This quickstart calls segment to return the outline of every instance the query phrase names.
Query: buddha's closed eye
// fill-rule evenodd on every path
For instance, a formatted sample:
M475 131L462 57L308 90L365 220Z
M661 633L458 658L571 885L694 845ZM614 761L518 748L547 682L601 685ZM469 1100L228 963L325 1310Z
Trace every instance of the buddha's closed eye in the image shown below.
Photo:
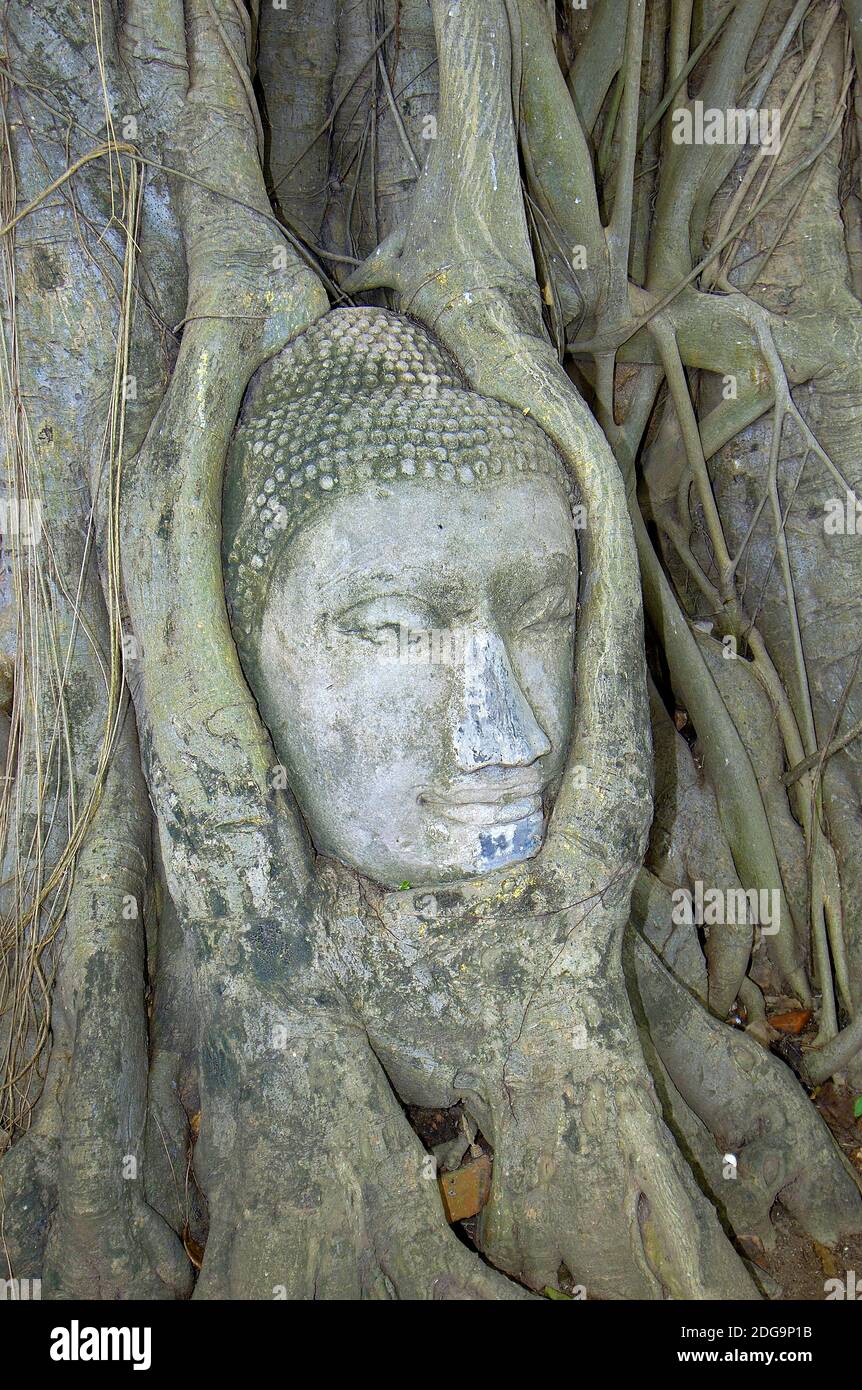
M375 597L352 605L337 616L336 623L340 633L377 645L388 642L392 635L419 635L446 627L438 612L426 602L413 596L395 594ZM514 633L523 633L551 623L572 621L575 611L575 597L569 584L552 584L543 587L521 603L506 625Z
M341 633L378 645L388 642L393 634L398 635L400 631L406 630L408 634L426 632L441 626L438 615L429 605L411 596L389 595L369 599L353 605L337 616L336 621L338 629Z
M513 630L520 632L552 622L571 621L574 617L576 600L570 584L553 584L543 588L526 600L517 611L513 619Z

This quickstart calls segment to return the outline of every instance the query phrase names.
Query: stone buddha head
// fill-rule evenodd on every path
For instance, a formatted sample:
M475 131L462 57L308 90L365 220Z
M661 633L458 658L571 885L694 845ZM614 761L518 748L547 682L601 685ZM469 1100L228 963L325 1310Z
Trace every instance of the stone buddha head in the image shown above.
M379 309L333 310L263 368L250 387L229 459L224 509L227 598L240 658L316 848L388 887L432 885L468 878L527 859L540 849L550 805L564 766L571 728L578 559L570 479L553 445L532 421L510 408L467 391L445 353L419 325Z

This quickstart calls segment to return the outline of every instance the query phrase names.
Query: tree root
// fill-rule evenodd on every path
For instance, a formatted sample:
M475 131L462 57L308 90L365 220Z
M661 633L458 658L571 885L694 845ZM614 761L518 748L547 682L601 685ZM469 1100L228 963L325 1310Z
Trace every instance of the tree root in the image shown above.
M362 1030L347 1021L321 1017L310 1034L307 1023L272 1014L277 1042L250 1064L246 1048L240 1058L225 1040L235 1030L223 1018L202 1086L203 1120L195 1165L208 1196L213 1217L195 1298L380 1299L455 1299L522 1300L530 1293L481 1263L447 1227L433 1164L410 1127Z
M816 1241L829 1246L862 1229L862 1202L858 1180L790 1069L749 1036L714 1019L665 968L645 941L633 933L631 940L634 973L651 1040L681 1102L707 1127L718 1148L711 1153L700 1150L703 1173L715 1201L726 1210L738 1235L757 1235L767 1244L773 1239L768 1215L776 1199ZM691 1136L691 1129L671 1099L672 1121Z

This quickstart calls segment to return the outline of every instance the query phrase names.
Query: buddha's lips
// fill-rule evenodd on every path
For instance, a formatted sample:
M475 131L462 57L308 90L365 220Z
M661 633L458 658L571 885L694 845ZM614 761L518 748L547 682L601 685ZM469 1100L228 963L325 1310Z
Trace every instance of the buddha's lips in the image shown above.
M500 786L486 784L461 788L454 788L444 793L429 789L418 796L419 804L446 819L462 825L485 827L510 825L542 812L541 790L533 784L529 786L521 785Z

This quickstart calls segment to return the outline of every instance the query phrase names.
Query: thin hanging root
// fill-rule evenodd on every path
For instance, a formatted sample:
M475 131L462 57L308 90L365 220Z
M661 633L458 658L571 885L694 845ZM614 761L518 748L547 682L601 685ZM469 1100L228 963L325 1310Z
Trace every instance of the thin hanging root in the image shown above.
M822 831L822 803L819 783L805 774L807 780L804 785L810 799L804 826L808 841L810 920L813 947L823 999L823 1016L819 1040L827 1040L837 1032L837 1012L835 1004L828 941L832 947L836 978L843 997L850 1008L851 994L845 940L840 924L840 897L834 853ZM801 713L804 755L809 758L817 752L817 739L789 554L778 492L778 463L783 422L788 415L799 427L813 452L832 469L832 465L792 400L786 375L762 311L752 304L752 318L761 351L770 369L775 395L775 408L769 464L769 492L775 530L776 544L790 619L797 684L797 707ZM787 759L791 766L799 760L791 755Z
M382 53L378 47L377 56L378 68L384 87L391 113L395 122L399 138L414 172L417 176L420 172L420 166L411 143L393 93L391 84Z
M767 493L772 511L777 550L790 613L797 678L797 702L802 712L803 737L799 733L797 718L758 630L745 619L744 626L755 669L776 706L788 764L794 767L817 746L797 608L777 482L777 472L783 422L788 415L798 424L809 447L833 472L833 466L791 399L787 378L763 312L753 303L749 307L749 319L772 379L775 405ZM846 946L842 929L838 872L834 852L823 832L819 790L810 779L797 803L808 845L809 877L809 931L823 997L820 1040L828 1040L838 1032L837 1013L832 982L833 966L838 987L848 1008L851 997ZM739 625L742 619L736 598L734 579L740 556L731 561L711 486L699 430L672 331L657 317L650 328L661 356L677 410L689 460L719 568L722 600Z
M264 134L257 101L253 88L246 62L238 59L228 35L211 0L207 0L207 10L233 69L241 84L247 100L249 117L253 123L256 135L258 154L262 163L264 155ZM235 8L243 22L247 17L241 6L235 3Z
M793 776L786 774L784 783L789 786L811 771L810 796L804 796L804 788L809 784L807 776L803 784L800 819L813 821L814 837L810 859L810 879L818 888L818 900L822 904L836 981L847 1012L852 1018L854 1005L843 925L840 878L835 852L821 829L822 771L826 758L851 742L858 734L862 725L857 725L839 740L832 740L842 716L850 690L858 675L862 651L860 647L836 708L825 751L812 754L798 764ZM824 1040L837 1033L837 1020L833 1021L831 1032L821 1032Z
M651 334L657 346L671 392L689 463L703 510L719 573L719 590L717 595L732 632L741 637L743 619L737 597L734 579L736 565L729 553L721 520L712 490L699 428L690 397L680 356L672 328L659 316L651 324ZM778 887L781 894L781 916L786 923L792 923L776 859L774 886ZM728 833L729 843L736 863L741 867L739 836ZM702 737L704 733L704 723L697 710L691 710ZM712 775L713 784L719 789L723 780L720 770L715 768ZM782 949L776 941L776 950Z
M631 513L639 555L646 610L666 653L673 687L690 712L699 732L707 772L715 790L720 817L741 882L779 889L781 921L794 922L783 886L772 836L757 781L747 753L655 553L639 508L633 503ZM770 949L786 985L804 1001L810 1001L810 989L798 956L794 932L780 932L770 939Z
M719 596L731 619L732 629L738 633L739 621L733 577L733 563L730 556L707 468L701 437L685 378L684 370L673 330L660 316L650 324L650 333L657 347L672 396L679 424L701 506L703 510L719 576Z
M113 219L124 227L125 247L118 336L105 436L104 469L107 475L109 670L105 669L83 605L83 584L93 542L92 525L88 531L74 594L56 560L48 526L42 540L43 560L32 546L25 571L18 545L12 554L18 629L17 678L6 778L0 806L0 855L15 853L11 916L0 924L0 953L3 963L0 1008L10 1018L0 1086L0 1123L9 1133L26 1129L44 1079L41 1063L50 1034L50 1008L55 969L52 947L63 922L72 890L78 852L95 817L119 729L122 687L119 545L119 471L125 420L124 380L127 375L141 198L139 171L135 148L114 139L108 111L109 141L79 158L15 216L16 189L6 116L7 83L1 84L4 156L0 219L2 226L8 333L3 335L0 379L7 444L6 495L33 505L34 450L19 383L14 250L14 228L82 168L96 159L108 160ZM66 698L74 645L82 631L103 671L106 689L105 724L94 775L84 805L78 808ZM65 599L73 616L64 651L59 648L47 576ZM13 781L12 769L26 757L34 758L35 816L23 789L23 775ZM66 797L66 823L60 851L52 865L46 854L57 833L61 796ZM105 89L100 19L93 10L97 62ZM46 680L54 701L53 728L43 726ZM21 826L32 816L33 832L28 844L22 843ZM123 155L129 158L128 177L123 171Z
M634 462L662 377L661 369L653 368L644 374L627 419L617 432L614 448L622 475L627 479L631 518L637 544L645 607L655 631L663 645L673 684L704 735L702 739L707 770L715 790L721 822L743 882L782 883L777 856L757 781L744 745L655 552L634 492ZM727 403L711 412L704 423L707 455L712 454L767 408L768 400L743 403L744 418L738 419L739 402ZM776 962L789 986L806 1002L811 1001L808 980L798 958L796 942L787 933L771 943Z
M60 883L70 868L96 807L116 737L121 710L121 694L122 688L119 547L119 474L125 424L125 402L123 383L128 373L128 359L134 291L136 237L140 207L137 167L132 161L129 185L130 193L126 206L126 254L124 266L123 312L121 317L108 419L108 462L109 570L111 577L109 593L109 617L112 640L110 656L111 664L108 683L108 717L93 784L88 801L74 827L64 851L28 912L31 917L38 912L47 895ZM65 660L68 669L75 632L73 628ZM21 219L17 217L3 230L8 231Z
M369 62L373 61L381 48L395 29L395 20L384 31L344 89L335 100L329 114L306 147L288 168L270 191L273 196L303 159L319 138L332 128L338 111Z
M824 749L818 751L789 769L783 778L785 785L790 786L806 773L816 768L821 769L826 760L838 753L862 735L862 719L856 723L842 736L830 740Z
M778 468L784 411L785 377L783 386L774 378L776 396L768 470L768 490L773 519L775 541L790 619L797 687L796 711L801 713L801 728L804 751L809 754L816 745L813 714L786 536L785 522L778 493ZM807 818L806 831L809 867L809 923L814 957L822 996L819 1041L826 1041L837 1033L837 1014L828 949L824 897L825 884L822 857L818 852L821 837L818 805Z
M816 67L827 39L840 10L836 2L825 12L822 22L804 62L780 108L778 128L781 132L781 149L785 145L801 111L806 94L815 77ZM746 206L747 213L756 213L763 202L769 182L777 167L777 156L774 150L764 146L758 149L741 182L723 215L716 234L718 241L722 239L742 206ZM726 277L732 263L735 247L735 237L724 250L722 263L714 262L701 279L702 288L709 289L718 281L729 287ZM786 33L799 23L808 7L808 0L800 0L786 27ZM747 198L751 186L763 165L767 160L765 172L754 198ZM779 43L771 68L783 50L783 46Z
M0 237L6 237L22 220L28 216L54 192L67 182L71 177L83 167L94 160L104 158L112 159L115 154L127 154L138 159L138 153L133 146L123 143L108 142L93 149L82 156L71 165L56 179L40 192L38 196L0 227Z
M684 288L703 273L706 283L722 252L730 248L754 216L805 170L815 168L820 154L837 135L851 75L846 70L842 89L824 139L785 178L772 177L778 166L771 164L753 206L742 213L741 198L760 167L762 155L753 160L743 188L727 210L707 256L633 324L640 328L651 321L677 408L693 478L697 485L719 571L719 589L717 593L691 554L687 539L679 551L696 582L713 603L717 598L738 635L747 634L756 672L775 703L789 767L796 767L814 751L800 735L797 718L757 629L743 618L736 594L736 574L745 546L734 559L729 555L705 460L699 426L692 407L678 350L671 332L662 328L659 315ZM820 827L820 798L811 781L803 783L796 804L809 847L810 921L822 974L832 954L839 990L846 999L848 977L845 942L840 927L837 867L834 854ZM809 448L845 490L846 483L797 411L789 395L786 376L773 350L766 359L783 391L775 397L777 435L787 413L791 415ZM783 108L795 116L839 9L833 0L825 8L814 40ZM781 59L809 9L805 0L798 0L758 81L758 94L764 95ZM670 594L664 595L662 579L651 572L655 558L648 538L633 515L646 585L664 622L669 616ZM613 350L631 335L631 322L622 333L601 332L590 342L575 347L598 358L603 351ZM777 547L786 553L781 560L789 602L793 606L792 586L787 583L786 547L774 476L768 499L773 511ZM748 54L726 30L718 59L736 70ZM797 642L797 683L804 694L798 714L810 732L804 709L811 707ZM830 968L824 979L826 1026L835 1027ZM682 40L673 52L672 71L685 68ZM667 623L673 646L680 647L678 624ZM677 27L686 27L682 6L676 10ZM750 326L759 310L750 304L748 315ZM618 83L616 97L622 96L623 80ZM739 837L730 837L736 848L741 848Z
M726 245L741 233L758 214L755 210L746 212L725 236L716 240L702 259L643 313L622 323L614 323L609 329L598 332L594 338L586 340L576 340L568 346L574 357L588 356L600 351L619 349L667 308L690 286L696 281L721 253ZM848 78L836 107L836 113L826 133L817 146L777 183L763 201L764 206L776 198L804 172L812 167L835 138L841 127L843 116L843 105L849 86Z
M612 209L607 235L612 271L611 300L620 310L627 302L627 286L631 239L635 165L637 156L637 129L645 15L645 0L629 0L628 7L624 63L620 79L622 83L622 98L620 110L621 127L617 163L615 168L611 193Z
M638 150L645 145L650 135L671 105L677 95L700 60L712 46L715 40L727 21L734 7L735 0L732 0L716 19L701 41L691 53L684 65L673 80L659 103L643 124L638 135ZM688 46L688 36L687 31L682 37L682 45Z

